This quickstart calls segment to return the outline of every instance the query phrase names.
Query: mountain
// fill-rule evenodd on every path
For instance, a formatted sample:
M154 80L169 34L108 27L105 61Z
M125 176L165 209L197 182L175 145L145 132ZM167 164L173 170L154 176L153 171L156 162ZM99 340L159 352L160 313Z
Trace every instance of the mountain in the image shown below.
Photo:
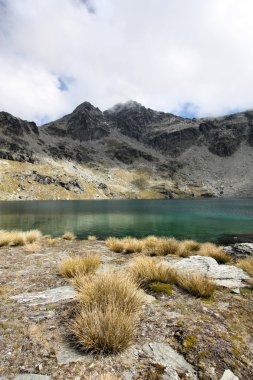
M1 199L12 199L81 198L162 198L227 196L232 197L249 197L253 195L253 111L243 112L227 116L214 118L188 119L146 108L137 102L130 101L123 104L118 104L104 112L87 102L82 103L70 114L38 128L35 123L21 120L5 112L0 112L0 160L1 176L0 195Z

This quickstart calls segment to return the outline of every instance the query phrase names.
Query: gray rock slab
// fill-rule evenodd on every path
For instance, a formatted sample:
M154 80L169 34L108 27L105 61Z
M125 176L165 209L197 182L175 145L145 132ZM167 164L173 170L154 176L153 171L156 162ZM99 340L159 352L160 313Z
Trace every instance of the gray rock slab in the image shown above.
M230 265L219 265L215 259L208 257L196 255L188 258L183 259L173 264L174 267L184 272L193 273L198 273L208 277L212 278L217 285L222 286L233 289L237 289L246 285L247 284L242 282L249 279L249 276L240 268Z
M231 246L224 247L224 250L234 256L238 257L242 257L253 256L253 243L237 243Z
M239 378L233 374L233 372L228 369L224 371L223 375L220 380L239 380Z
M88 357L84 354L79 352L73 348L66 345L62 345L55 350L56 351L56 355L57 361L59 365L63 365L68 364L74 362L83 361Z
M18 302L19 303L31 305L35 306L38 305L42 305L60 302L67 302L73 300L75 297L76 293L73 288L74 287L68 286L62 286L56 288L45 290L46 291L28 293L24 293L10 297L12 299Z
M175 380L179 379L178 375L177 375L176 371L183 371L191 376L192 379L196 379L195 372L193 366L186 361L183 356L178 353L168 344L162 343L151 342L146 344L142 346L142 350L145 355L157 363L166 367L167 371L168 379Z
M50 377L46 375L32 374L19 374L21 375L17 375L14 379L15 380L50 380Z

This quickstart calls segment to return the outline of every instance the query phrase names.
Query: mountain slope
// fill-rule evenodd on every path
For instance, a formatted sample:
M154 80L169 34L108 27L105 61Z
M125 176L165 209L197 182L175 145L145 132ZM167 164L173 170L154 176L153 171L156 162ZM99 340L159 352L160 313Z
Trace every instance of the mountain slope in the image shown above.
M72 113L39 128L33 123L23 121L4 112L0 112L0 156L2 165L8 163L10 172L1 170L2 180L0 190L2 199L25 198L30 199L61 198L127 198L215 196L239 196L248 197L253 195L253 110L223 117L190 120L147 108L136 102L130 101L103 112L87 102L82 103ZM24 186L22 178L14 182L13 187L19 186L19 191L6 190L16 172L14 166L22 166L26 174ZM80 186L70 185L76 181ZM39 176L51 178L42 180ZM46 191L50 186L51 192Z

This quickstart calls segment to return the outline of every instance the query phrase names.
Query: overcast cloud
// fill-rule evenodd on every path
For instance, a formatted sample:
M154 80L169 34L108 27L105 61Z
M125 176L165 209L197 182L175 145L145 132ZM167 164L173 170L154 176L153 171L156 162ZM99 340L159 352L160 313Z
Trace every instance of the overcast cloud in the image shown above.
M132 99L154 109L177 113L201 116L216 115L253 108L253 0L35 0L0 0L0 108L22 118L36 121L40 124L48 120L52 120L72 111L77 105L84 101L89 101L103 110L112 106L116 103Z

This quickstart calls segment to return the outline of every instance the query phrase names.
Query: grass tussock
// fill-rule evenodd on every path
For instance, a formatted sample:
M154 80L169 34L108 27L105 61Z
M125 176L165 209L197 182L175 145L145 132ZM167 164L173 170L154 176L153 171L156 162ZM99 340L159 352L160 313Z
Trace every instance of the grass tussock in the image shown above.
M97 353L116 353L121 351L128 347L133 341L137 320L134 315L130 314L130 315L118 309L111 304L109 304L104 311L98 306L90 308L83 308L72 322L70 326L71 331L81 348L82 348L86 351L91 351Z
M73 281L74 287L78 290L79 309L74 320L70 323L70 329L79 345L87 351L110 353L115 353L121 351L129 346L134 341L135 330L143 303L143 294L139 289L137 284L128 276L124 274L115 272L106 272L88 276L77 276Z
M76 236L71 232L66 232L62 235L62 239L67 240L75 240L76 238Z
M82 304L89 308L96 306L102 310L106 310L107 306L111 304L118 310L120 310L126 314L138 313L141 309L144 301L143 298L143 294L139 289L137 284L128 276L119 272L104 272L106 273L101 273L91 276L78 276L73 280L73 284L78 292L78 298L81 304Z
M157 262L158 259L145 256L138 256L131 260L129 267L129 272L133 279L138 283L143 284L151 282L174 283L174 278L176 273L175 269L164 265L164 264Z
M64 277L73 277L79 275L86 275L95 272L99 266L101 262L100 256L94 253L90 253L82 256L79 255L66 258L61 261L59 265L59 273Z
M185 290L189 293L195 296L200 297L207 298L212 296L216 288L216 286L213 281L202 275L195 273L191 274L189 273L187 274L178 272L178 274L176 280L176 284L181 288Z
M87 238L88 241L96 241L97 239L98 238L94 235L89 235Z
M237 265L236 263L237 267L238 267L242 269L246 272L253 278L253 257L251 257L247 258L238 260Z
M51 238L46 238L45 240L46 244L53 247L53 246L57 246L59 244L59 240L55 238L53 238L49 237Z
M30 243L25 245L24 247L24 251L28 253L34 253L38 252L41 248L41 247L38 243L34 242L35 243Z
M208 278L198 274L194 273L185 273L173 267L161 262L157 262L157 259L144 256L134 257L130 263L129 268L130 275L132 276L135 281L139 282L142 286L150 288L150 283L174 284L182 289L195 296L202 297L210 297L213 293L217 286Z
M123 251L124 249L124 245L121 239L116 238L112 237L109 237L105 242L107 247L113 251L117 253L119 253Z
M123 380L121 379L123 378L118 375L109 373L106 373L102 374L97 377L96 376L96 380ZM95 380L95 378L91 375L89 376L84 378L84 380Z
M0 247L9 245L12 246L18 246L27 244L31 244L37 241L41 238L42 235L40 231L36 230L31 230L29 231L0 231Z
M207 256L214 258L219 264L223 264L230 263L232 260L231 256L226 253L223 249L223 248L214 244L210 243L203 243L200 248L198 252L198 255Z

